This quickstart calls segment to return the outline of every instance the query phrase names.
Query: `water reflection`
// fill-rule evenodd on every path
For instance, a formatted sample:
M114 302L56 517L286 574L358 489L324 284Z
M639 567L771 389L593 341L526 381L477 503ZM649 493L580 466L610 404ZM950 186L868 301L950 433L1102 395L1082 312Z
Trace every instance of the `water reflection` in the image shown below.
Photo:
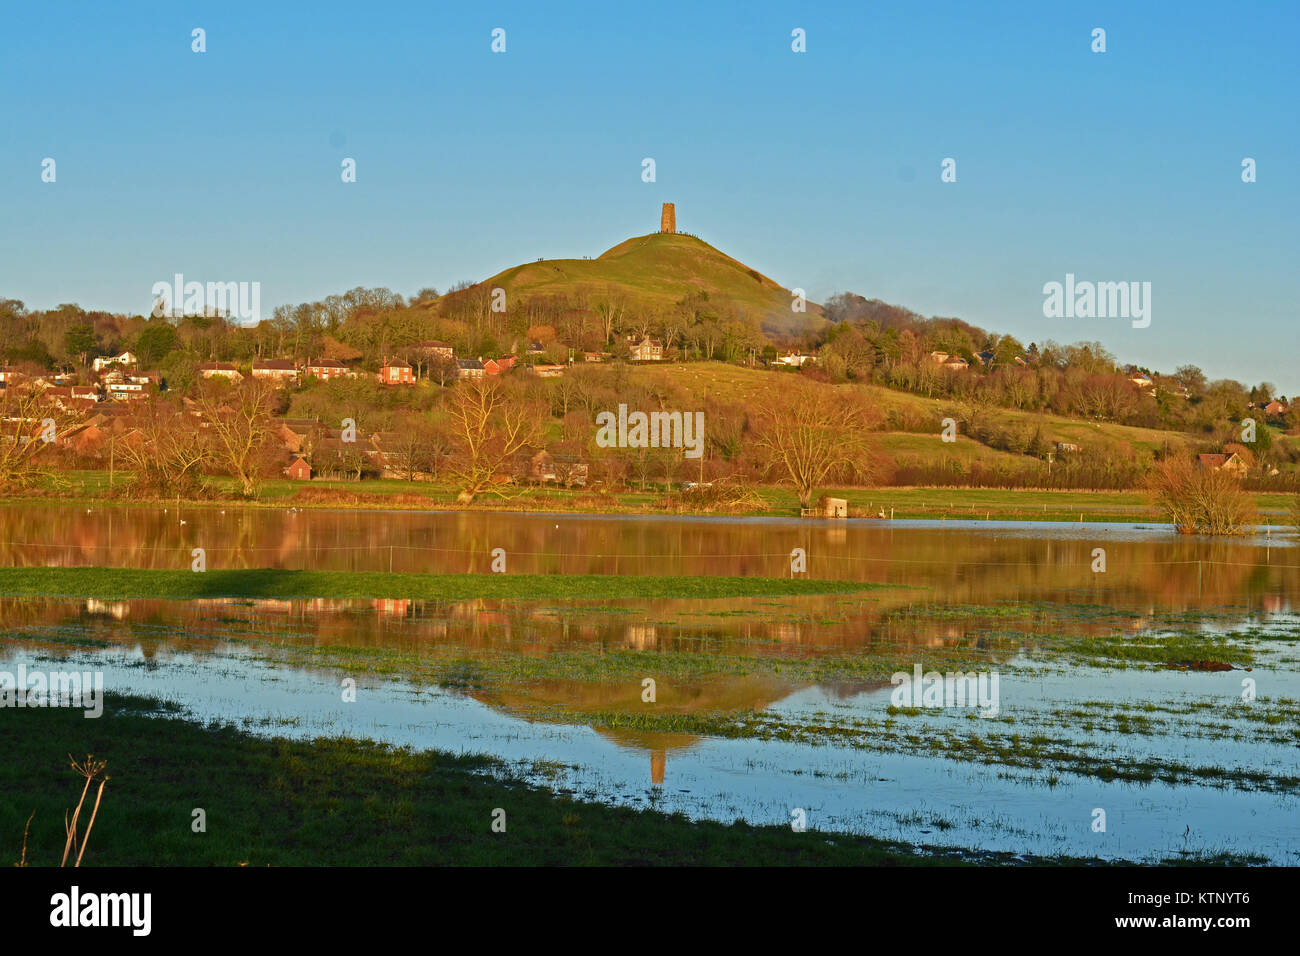
M944 523L657 517L646 518L490 513L388 513L262 509L106 507L88 509L63 505L0 506L0 565L105 566L188 569L193 547L204 547L209 569L258 567L460 573L488 571L492 548L505 548L512 573L789 576L789 551L800 546L808 553L808 576L930 587L944 602L979 603L1001 600L1063 600L1173 608L1242 603L1253 608L1284 603L1300 589L1300 559L1293 534L1230 540L1184 537L1158 527L981 522ZM1092 571L1096 547L1106 550L1106 572Z

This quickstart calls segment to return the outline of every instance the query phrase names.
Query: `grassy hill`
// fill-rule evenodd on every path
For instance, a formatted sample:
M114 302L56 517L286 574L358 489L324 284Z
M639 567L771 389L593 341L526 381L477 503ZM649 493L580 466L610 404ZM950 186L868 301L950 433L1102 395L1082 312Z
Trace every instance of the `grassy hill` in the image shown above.
M510 268L486 280L484 286L504 288L510 298L534 295L586 293L596 295L614 294L624 298L630 310L663 311L692 292L703 291L720 304L729 303L746 316L761 323L765 331L785 332L794 327L802 330L820 322L821 308L810 302L806 313L791 312L792 293L772 279L757 272L698 238L688 235L655 233L626 240L596 258L543 260Z
M896 458L912 457L924 463L955 459L965 464L975 461L990 465L1000 462L1009 465L1026 464L1026 457L990 448L960 434L956 443L942 444L937 433L942 419L951 413L960 419L960 411L950 402L872 385L824 386L828 388L851 388L863 390L884 416L893 411L906 419L931 423L930 430L883 430L878 437L878 449ZM1068 442L1092 451L1127 459L1131 453L1146 458L1166 444L1176 447L1189 444L1189 436L1180 432L1084 421L1055 415L992 407L984 412L985 421L998 428L1041 428L1049 443ZM778 397L787 383L786 374L717 363L676 363L662 367L636 367L633 374L647 378L662 377L701 401L705 398L736 407L756 407L767 399Z

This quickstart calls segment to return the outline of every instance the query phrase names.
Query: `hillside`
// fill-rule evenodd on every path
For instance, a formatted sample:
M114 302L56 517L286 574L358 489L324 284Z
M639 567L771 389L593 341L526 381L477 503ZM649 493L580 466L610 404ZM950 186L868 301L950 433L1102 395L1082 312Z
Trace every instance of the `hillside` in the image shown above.
M948 415L960 416L960 411L952 401L928 398L875 385L821 386L828 388L853 388L869 394L872 403L888 420L903 421L906 425L887 425L878 435L877 448L896 459L911 459L926 464L955 460L967 464L975 460L987 465L1026 466L1031 459L995 449L971 439L963 431L953 445L940 442L938 434L941 420ZM988 423L997 428L1041 428L1045 439L1051 443L1064 442L1120 460L1134 456L1147 462L1162 446L1189 447L1189 436L1176 431L1134 427L1111 423L1097 423L1046 413L992 407L983 413ZM653 368L637 368L633 377L647 380L661 377L673 383L701 404L706 399L736 408L753 408L779 395L786 383L785 374L714 363L685 363Z
M775 281L727 255L697 237L680 234L655 233L626 240L594 259L565 259L545 260L509 268L480 284L492 288L505 288L508 298L583 293L622 296L629 310L662 313L691 293L704 292L719 305L730 304L747 317L760 323L765 333L802 333L822 325L820 306L809 302L806 314L791 311L792 293Z

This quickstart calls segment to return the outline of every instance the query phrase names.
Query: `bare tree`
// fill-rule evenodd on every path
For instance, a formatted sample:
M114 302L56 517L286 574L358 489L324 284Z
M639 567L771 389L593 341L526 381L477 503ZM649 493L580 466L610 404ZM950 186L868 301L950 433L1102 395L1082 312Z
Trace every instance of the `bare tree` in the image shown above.
M212 437L213 452L217 460L228 469L241 484L242 495L250 498L255 496L270 434L270 411L276 385L264 379L249 378L233 386L210 380L199 393L195 403Z
M1198 467L1184 458L1171 456L1156 463L1147 479L1147 489L1179 533L1192 534L1232 535L1241 533L1258 519L1250 496L1243 491L1239 479L1226 468L1215 469Z
M46 398L38 387L26 384L10 384L0 396L0 488L11 489L25 488L38 480L53 477L53 469L43 465L39 459L42 451L58 441L80 421L81 416Z
M136 403L128 420L126 434L116 442L116 449L133 474L133 488L166 496L187 494L199 489L203 467L212 459L206 436L200 432L193 421L168 402L158 399Z
M600 323L604 341L608 343L612 338L613 334L620 326L627 307L625 297L611 288L607 288L600 295L595 298L594 304Z
M449 406L447 416L455 451L448 464L448 473L461 488L457 501L464 504L472 502L477 495L489 491L503 497L507 497L494 480L524 448L537 443L542 429L543 409L511 393L499 379L468 379L459 385Z
M875 423L869 409L861 403L861 395L797 380L771 400L759 412L755 440L769 467L794 485L803 508L811 508L814 490L834 475L855 483L863 483L870 478L868 429Z

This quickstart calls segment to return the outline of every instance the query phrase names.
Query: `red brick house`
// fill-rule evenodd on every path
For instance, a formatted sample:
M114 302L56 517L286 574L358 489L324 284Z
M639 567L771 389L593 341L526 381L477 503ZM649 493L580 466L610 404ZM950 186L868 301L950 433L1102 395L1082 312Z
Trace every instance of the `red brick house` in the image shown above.
M378 379L381 384L388 385L415 384L414 370L410 364L400 360L393 360L382 366L378 374Z
M322 359L313 361L309 359L305 369L305 374L323 381L327 381L338 378L347 377L352 373L344 364L334 360Z
M306 481L311 479L312 475L312 470L310 466L302 456L297 456L284 470L286 475L293 480Z

